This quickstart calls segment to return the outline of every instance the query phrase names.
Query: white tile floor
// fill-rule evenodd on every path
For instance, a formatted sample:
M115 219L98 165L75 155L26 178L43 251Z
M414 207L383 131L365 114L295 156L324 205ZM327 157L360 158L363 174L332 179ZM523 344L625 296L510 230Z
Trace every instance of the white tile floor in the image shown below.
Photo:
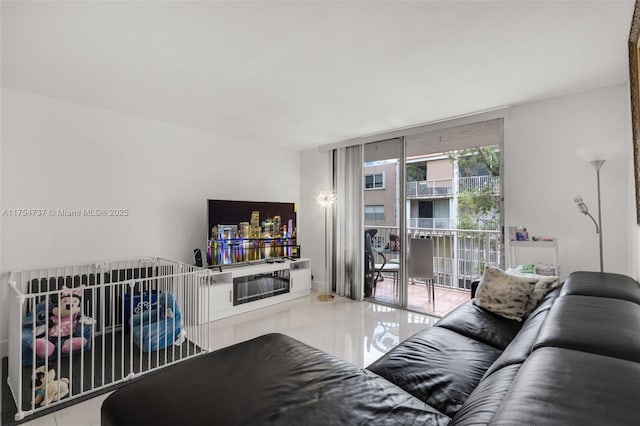
M401 341L436 322L437 318L374 304L369 302L359 302L337 297L333 302L321 302L317 300L317 294L313 293L309 296L266 308L216 321L211 326L212 347L216 349L240 342L271 332L281 332L341 358L361 367L369 365ZM89 426L100 425L100 406L108 394L106 394L23 424L27 426Z

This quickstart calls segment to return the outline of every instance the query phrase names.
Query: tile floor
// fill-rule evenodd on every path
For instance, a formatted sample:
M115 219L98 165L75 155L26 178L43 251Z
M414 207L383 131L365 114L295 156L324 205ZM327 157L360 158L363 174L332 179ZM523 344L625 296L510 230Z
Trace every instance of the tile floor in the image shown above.
M361 367L367 366L403 340L421 330L434 324L438 318L366 302L357 302L337 296L333 302L319 302L314 292L310 296L247 313L216 321L210 324L209 330L213 349L220 348L271 332L281 332L348 361ZM106 394L25 423L26 426L99 426L100 407L107 394Z

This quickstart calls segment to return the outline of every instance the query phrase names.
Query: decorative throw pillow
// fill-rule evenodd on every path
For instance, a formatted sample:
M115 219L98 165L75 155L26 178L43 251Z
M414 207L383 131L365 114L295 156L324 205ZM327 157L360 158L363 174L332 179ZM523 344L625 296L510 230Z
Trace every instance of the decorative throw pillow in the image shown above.
M506 270L507 275L512 275L520 277L533 278L537 280L531 291L531 303L526 315L532 312L547 293L560 285L559 276L552 276L529 273L526 273L517 268L510 268Z
M514 320L521 321L530 312L532 292L535 285L539 279L531 277L511 275L496 267L487 266L478 287L474 304L503 317Z
M560 285L559 276L538 276L539 278L531 292L530 305L528 310L527 315L533 311L542 299L547 293Z

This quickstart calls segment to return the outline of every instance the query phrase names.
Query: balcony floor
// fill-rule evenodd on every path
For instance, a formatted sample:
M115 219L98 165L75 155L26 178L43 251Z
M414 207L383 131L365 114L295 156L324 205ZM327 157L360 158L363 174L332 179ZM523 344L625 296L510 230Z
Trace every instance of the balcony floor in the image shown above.
M431 302L431 298L426 286L418 281L414 284L409 284L409 300L408 309L419 312L440 317L445 315L470 298L470 292L468 291L449 288L445 287L435 286L435 310ZM392 276L385 276L385 280L377 282L375 296L369 300L392 304L398 304L398 299L397 294Z

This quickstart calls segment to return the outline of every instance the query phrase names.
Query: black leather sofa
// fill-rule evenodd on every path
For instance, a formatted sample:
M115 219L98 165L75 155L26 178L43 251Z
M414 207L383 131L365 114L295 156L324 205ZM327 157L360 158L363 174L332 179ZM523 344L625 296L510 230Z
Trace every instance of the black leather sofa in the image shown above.
M152 425L358 425L484 425L640 425L640 287L636 281L623 275L578 272L570 275L562 287L551 291L522 323L505 319L467 302L429 328L409 338L367 368L362 369L281 334L270 334L186 361L124 386L104 401L101 414L102 426Z

